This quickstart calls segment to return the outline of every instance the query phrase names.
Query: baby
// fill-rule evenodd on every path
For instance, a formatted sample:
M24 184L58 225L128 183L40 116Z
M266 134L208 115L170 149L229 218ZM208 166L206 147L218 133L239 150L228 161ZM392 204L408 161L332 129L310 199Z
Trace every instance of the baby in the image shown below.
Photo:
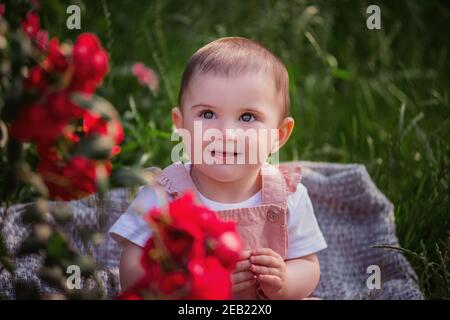
M172 109L172 121L183 137L183 141L190 161L186 163L176 162L165 168L156 179L170 198L174 199L190 189L196 194L196 200L214 211L223 219L236 221L238 231L244 243L244 250L232 276L233 299L302 299L308 297L318 285L320 268L316 253L327 246L314 215L313 208L306 189L300 181L300 174L285 173L268 162L269 156L279 150L288 140L293 130L294 120L289 115L290 106L288 73L283 63L271 51L254 41L239 37L228 37L216 40L199 49L190 59L183 74L179 98L179 106ZM122 290L129 288L143 273L140 263L141 249L152 234L152 230L136 212L145 212L159 203L154 187L144 186L126 211L111 228L110 235L123 245L120 266L120 279ZM208 134L214 137L213 141L207 138Z

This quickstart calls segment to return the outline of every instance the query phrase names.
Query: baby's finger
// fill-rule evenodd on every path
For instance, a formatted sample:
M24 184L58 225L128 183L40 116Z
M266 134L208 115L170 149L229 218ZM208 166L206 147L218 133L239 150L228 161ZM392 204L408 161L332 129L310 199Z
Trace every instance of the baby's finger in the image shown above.
M235 267L235 273L238 272L244 271L249 269L251 264L249 259L245 259L247 260L242 260L238 262L237 263Z
M252 264L249 270L257 274L270 275L280 276L280 270L277 268L272 268L264 266L254 265Z
M279 276L271 275L258 275L258 281L259 279L260 283L265 284L276 287L280 287L283 285L282 282L281 278L277 277Z
M277 268L281 267L282 263L281 262L277 257L266 255L258 255L256 256L251 256L250 258L250 262L253 264L261 265L264 266Z
M251 250L242 250L240 254L240 260L247 259L249 258L252 252Z
M247 280L234 285L233 286L232 291L234 292L238 292L249 288L257 284L257 280L255 279L249 279L251 280Z
M232 276L232 283L236 284L247 280L253 279L255 278L255 274L253 272L249 271L245 271L243 272L233 273Z
M261 255L265 255L277 257L281 258L281 257L278 253L273 250L269 248L258 248L253 250L252 251L252 256Z

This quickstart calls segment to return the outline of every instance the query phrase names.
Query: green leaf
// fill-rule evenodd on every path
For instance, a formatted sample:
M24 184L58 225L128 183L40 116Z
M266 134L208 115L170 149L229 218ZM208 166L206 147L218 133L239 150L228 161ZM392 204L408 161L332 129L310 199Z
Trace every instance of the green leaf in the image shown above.
M136 187L141 185L147 183L146 179L142 174L140 170L135 169L127 167L123 167L113 171L110 177L111 184L115 187Z
M64 259L71 258L72 254L71 250L70 250L66 240L62 234L58 232L54 232L48 241L46 251L48 262L60 262Z
M114 143L112 139L108 137L97 135L91 135L82 139L77 144L74 151L74 155L83 155L90 159L101 160L107 160L109 157Z
M72 93L71 98L72 102L81 107L92 111L100 115L104 119L108 121L112 119L116 115L116 111L109 101L101 97L95 95L89 96L84 95L80 93Z
M83 255L84 256L79 256L74 260L74 264L80 267L81 272L81 276L88 277L94 274L96 268L96 264L94 260L91 256Z
M336 68L332 68L331 70L331 74L334 78L338 78L344 80L350 80L352 77L351 73L348 71L344 69Z

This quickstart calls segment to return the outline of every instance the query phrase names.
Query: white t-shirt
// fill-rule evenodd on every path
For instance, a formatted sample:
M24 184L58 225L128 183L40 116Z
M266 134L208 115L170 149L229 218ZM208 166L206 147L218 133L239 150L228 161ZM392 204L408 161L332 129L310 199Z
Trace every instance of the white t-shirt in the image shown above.
M313 207L306 188L302 183L299 183L295 192L289 195L287 199L287 205L289 209L289 213L287 218L288 230L288 245L286 259L292 259L302 257L319 251L328 247L319 227L313 211ZM147 223L142 218L139 213L145 213L159 204L159 200L154 190L148 186L142 186L137 195L126 211L115 223L109 231L110 235L116 240L120 241L124 238L137 245L143 247L152 234L152 231ZM252 207L262 204L262 197L261 190L246 200L238 203L224 203L211 200L205 197L199 192L201 200L205 206L214 211L229 209ZM185 168L190 171L190 163L186 163Z

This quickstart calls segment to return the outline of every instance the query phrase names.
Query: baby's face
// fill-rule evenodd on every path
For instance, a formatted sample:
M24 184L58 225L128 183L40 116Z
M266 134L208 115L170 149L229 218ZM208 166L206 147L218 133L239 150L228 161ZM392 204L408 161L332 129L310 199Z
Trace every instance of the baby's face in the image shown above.
M176 127L181 128L190 138L183 138L187 152L192 163L204 174L221 181L233 181L249 174L249 170L259 170L262 163L266 161L271 151L278 151L277 141L282 143L280 136L287 133L286 141L292 130L293 124L292 118L284 118L282 108L282 97L276 90L273 80L266 74L258 73L229 77L207 73L208 74L196 74L191 80L189 86L184 93L182 112L176 107L172 112L172 117Z

